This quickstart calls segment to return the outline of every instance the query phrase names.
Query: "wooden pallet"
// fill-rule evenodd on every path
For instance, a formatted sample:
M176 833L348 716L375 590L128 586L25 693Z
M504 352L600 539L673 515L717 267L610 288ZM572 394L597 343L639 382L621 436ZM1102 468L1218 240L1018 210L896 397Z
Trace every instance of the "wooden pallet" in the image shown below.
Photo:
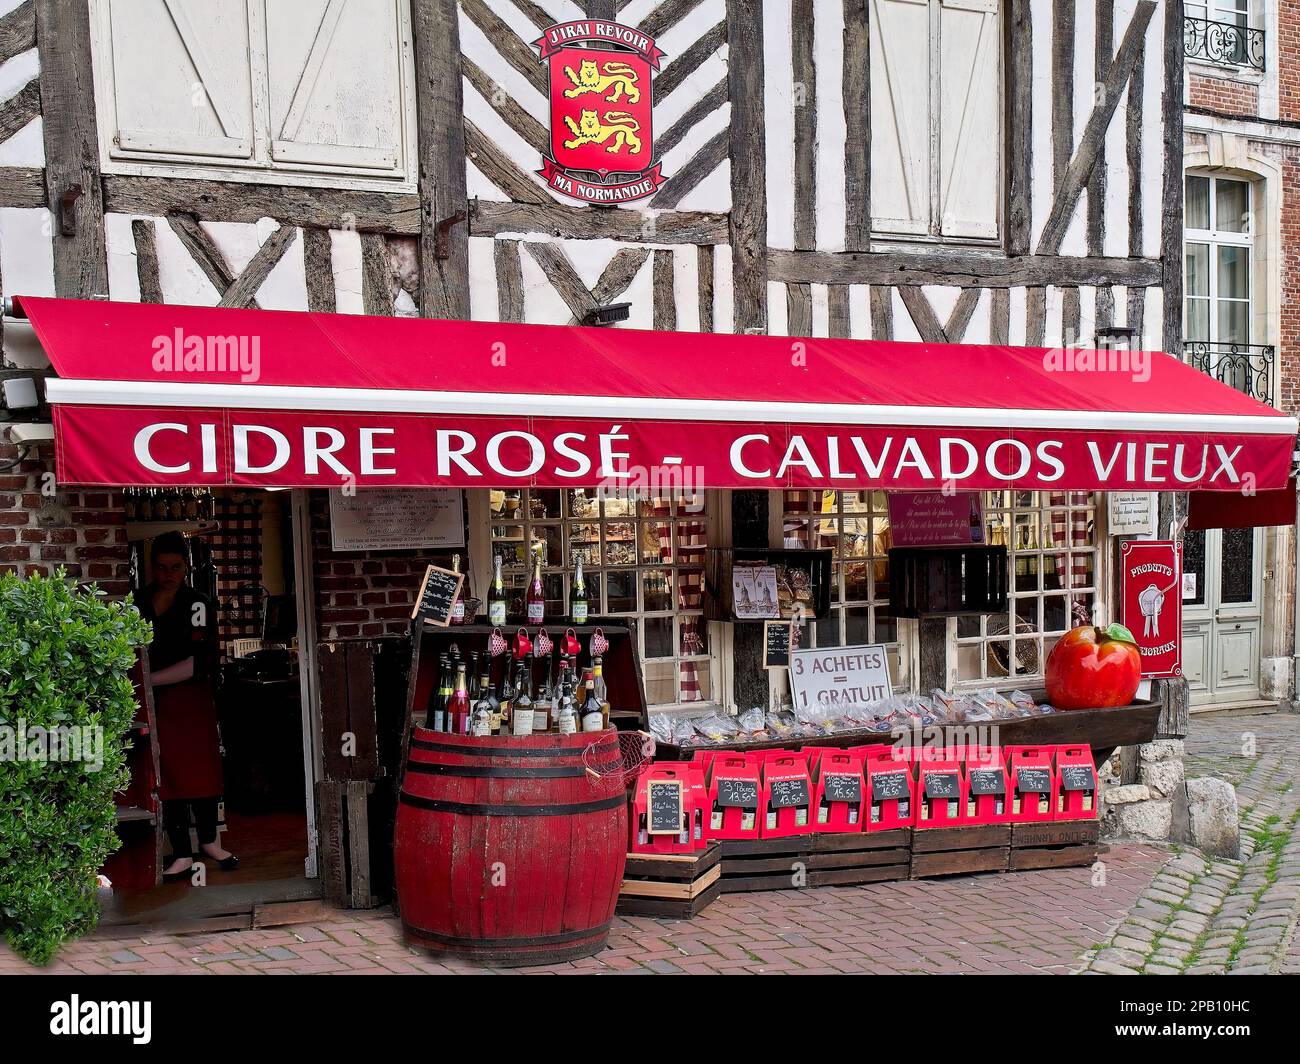
M913 832L910 877L914 879L945 875L1008 870L1011 824L995 824L942 828L918 829Z
M617 914L672 918L690 918L701 912L718 897L721 891L721 851L718 843L712 843L705 850L692 854L652 855L648 854L628 854L616 910Z
M1065 867L1089 866L1096 860L1099 850L1099 821L1095 820L1059 821L1043 823L1020 823L1012 825L1009 865L1010 870L1023 870Z
M773 839L721 841L722 863L721 888L723 893L847 885L906 879L909 867L908 859L911 829L863 833L829 833Z

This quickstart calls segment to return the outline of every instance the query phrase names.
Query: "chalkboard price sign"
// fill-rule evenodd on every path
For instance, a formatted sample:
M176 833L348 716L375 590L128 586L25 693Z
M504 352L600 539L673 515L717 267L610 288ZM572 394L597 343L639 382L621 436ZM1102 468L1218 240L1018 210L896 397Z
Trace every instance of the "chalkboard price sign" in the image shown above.
M1094 769L1086 765L1066 765L1061 767L1061 781L1062 789L1068 791L1076 791L1093 792L1096 788Z
M970 792L974 795L1005 795L1005 777L1002 769L972 769L969 774Z
M1051 792L1051 777L1050 770L1020 768L1017 772L1016 788L1022 793L1036 793L1045 794Z
M681 780L652 780L647 783L648 793L648 833L652 835L677 834L682 831L683 817L683 786Z
M807 778L796 778L794 779L778 779L770 781L770 792L769 807L774 809L781 808L794 808L807 806L811 803Z
M837 802L859 803L861 799L861 776L841 773L828 773L823 776L823 794L826 801Z
M778 622L768 621L764 626L765 659L764 669L787 668L790 664L791 640L791 625L783 621Z
M908 775L906 771L872 775L872 795L875 802L894 799L905 799L909 796Z
M932 799L941 798L956 798L960 797L959 779L957 773L949 773L931 772L925 774L925 796Z
M719 778L717 782L717 801L719 806L755 810L758 806L758 781L753 779Z
M412 617L427 624L439 627L447 627L450 622L452 608L463 581L463 575L435 566L428 566L420 589Z

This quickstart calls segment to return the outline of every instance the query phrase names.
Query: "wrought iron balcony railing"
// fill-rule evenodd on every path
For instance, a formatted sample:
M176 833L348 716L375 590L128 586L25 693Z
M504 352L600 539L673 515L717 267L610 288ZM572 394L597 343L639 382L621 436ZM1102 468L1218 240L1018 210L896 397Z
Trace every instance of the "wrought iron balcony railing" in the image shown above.
M1230 23L1184 16L1184 48L1186 57L1218 64L1252 68L1261 71L1265 70L1265 34L1263 30Z
M1273 346L1195 341L1184 341L1184 360L1190 365L1247 395L1266 403L1272 403L1272 390L1275 350Z

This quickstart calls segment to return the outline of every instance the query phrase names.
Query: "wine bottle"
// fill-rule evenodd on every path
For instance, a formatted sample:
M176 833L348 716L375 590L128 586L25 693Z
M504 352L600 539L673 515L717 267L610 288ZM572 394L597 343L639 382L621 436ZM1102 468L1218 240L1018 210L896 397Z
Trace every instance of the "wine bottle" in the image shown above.
M545 608L545 598L542 580L542 557L540 551L535 554L532 577L527 590L526 601L527 623L540 625L544 622Z
M470 653L470 660L467 675L469 687L469 695L471 707L475 705L482 691L480 684L478 663L479 654L476 650Z
M452 695L449 710L450 719L448 730L461 734L467 734L469 730L469 719L470 709L466 679L466 667L463 662L456 666L455 690Z
M570 591L570 612L571 620L574 625L586 625L588 618L588 600L581 555L576 558L572 585Z
M513 682L511 676L509 659L507 658L503 671L499 699L493 710L492 730L494 734L508 734L509 724L512 713L512 705L514 697Z
M569 667L569 659L567 655L562 653L559 668L559 674L552 689L550 712L550 729L555 730L558 724L558 720L561 698L566 680Z
M449 624L454 625L460 625L465 623L465 602L467 591L465 583L463 580L461 586L452 605ZM452 570L457 574L461 574L461 557L459 553L454 553L452 563Z
M593 663L593 675L595 695L601 707L603 721L602 729L609 727L610 705L607 686L603 676L603 662L601 656L595 656Z
M562 688L557 715L557 733L562 734L574 734L577 730L577 721L571 684L566 680Z
M533 733L550 731L550 708L552 700L552 660L548 657L546 670L540 687L533 705L534 713L532 728Z
M588 669L584 678L584 699L582 704L581 723L583 732L601 732L604 726L599 700L595 694L593 669Z
M493 717L491 704L485 693L474 703L470 729L470 734L476 737L486 737L492 735L492 721Z
M527 661L520 661L520 679L511 715L511 734L517 736L526 736L532 734L535 714L534 705L531 695L531 669Z
M443 653L438 660L438 675L431 689L426 711L425 727L430 730L441 731L446 730L446 709L450 694L450 670L447 656Z
M493 582L489 599L489 623L495 626L505 625L506 621L506 598L502 574L502 557L498 554L494 559L494 573Z

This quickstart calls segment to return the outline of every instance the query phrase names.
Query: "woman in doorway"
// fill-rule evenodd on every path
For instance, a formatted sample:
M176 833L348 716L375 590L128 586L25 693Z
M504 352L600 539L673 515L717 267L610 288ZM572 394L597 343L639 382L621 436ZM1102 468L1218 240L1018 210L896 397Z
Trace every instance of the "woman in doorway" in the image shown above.
M165 826L173 856L162 877L168 881L189 878L195 857L190 842L190 823L192 810L201 852L225 870L234 870L238 859L219 845L217 837L217 809L223 785L215 700L212 684L216 655L214 606L207 599L185 583L189 570L188 549L179 532L167 532L154 539L151 565L152 581L133 596L138 609L155 627L149 650L152 689L154 694L161 767L160 792Z

